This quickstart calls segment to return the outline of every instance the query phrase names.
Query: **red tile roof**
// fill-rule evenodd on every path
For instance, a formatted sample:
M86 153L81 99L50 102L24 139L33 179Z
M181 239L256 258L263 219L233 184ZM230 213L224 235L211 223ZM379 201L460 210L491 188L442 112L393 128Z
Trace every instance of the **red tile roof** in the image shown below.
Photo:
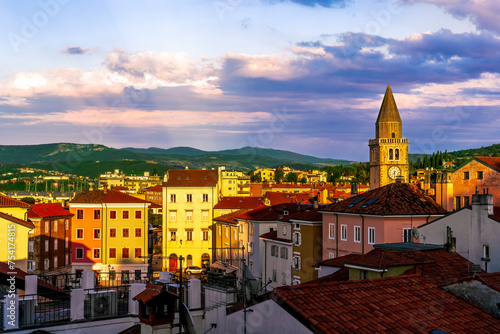
M285 203L281 204L275 205L268 207L263 205L236 217L236 218L241 219L257 221L274 221L278 220L284 216L284 211L288 211L288 214L292 214L299 211L299 209L295 203ZM300 205L300 209L303 209L307 206L303 205Z
M33 204L31 209L27 213L28 218L36 218L57 217L63 217L68 216L70 217L74 215L62 207L61 203L48 203L46 204Z
M322 214L318 211L322 208L326 206L319 206L318 209L311 208L304 211L298 212L291 215L286 216L281 219L281 221L289 221L293 220L308 221L322 221Z
M128 191L129 189L128 187L122 186L115 186L111 188L114 191Z
M382 269L397 266L404 266L422 264L430 264L435 263L435 260L431 259L427 254L421 251L398 251L378 249L375 249L366 254L351 258L344 263L349 264L368 267Z
M414 184L398 183L394 183L363 193L340 202L329 205L324 211L347 213L352 213L378 215L386 216L395 215L443 215L448 213L431 198L426 196Z
M289 188L296 189L294 188L301 189L311 189L312 187L312 185L308 184L291 184L287 183L285 184L273 184L265 185L261 188L266 189L291 189Z
M267 239L269 239L284 242L291 242L291 240L290 239L278 238L277 235L277 231L273 231L260 235L260 238Z
M315 333L428 333L434 330L441 330L447 333L487 333L500 332L500 322L497 317L468 302L429 283L418 275L411 275L376 279L316 284L305 284L275 288L272 299Z
M84 191L76 195L69 203L149 203L149 202L127 194L117 191L110 190L105 193L103 190L95 190L91 191Z
M214 187L218 182L218 172L215 170L195 170L175 169L171 169L167 171L168 181L164 182L163 186L170 187Z
M500 170L500 157L483 157L477 156L473 158L480 161L498 170Z
M0 207L20 207L27 208L31 207L31 205L26 203L1 194L0 195Z
M162 192L163 187L161 186L163 185L156 185L145 189L145 191L154 192Z
M23 220L15 217L11 215L1 212L0 213L0 218L22 226L24 226L31 229L35 228L35 226L32 222Z
M266 191L265 197L269 199L271 203L271 205L274 205L282 203L309 203L309 201L312 197L311 193L306 192L300 193L292 193L272 192L268 191L267 193Z
M146 289L141 292L132 299L135 300L142 302L146 304L153 299L163 293L170 294L173 296L177 297L177 295L167 290L165 290L163 285L159 285L149 284L150 283L146 284Z
M241 209L224 215L222 215L213 219L214 221L227 223L236 224L237 224L236 217L237 217L250 211L252 210L250 209Z
M362 257L364 255L356 254L347 254L347 255L329 259L324 260L320 262L316 265L314 266L321 266L340 267L344 267L345 262L355 259L359 257Z
M264 204L265 198L264 196L258 197L233 196L231 197L224 197L220 199L218 203L214 207L214 209L253 209L259 206Z

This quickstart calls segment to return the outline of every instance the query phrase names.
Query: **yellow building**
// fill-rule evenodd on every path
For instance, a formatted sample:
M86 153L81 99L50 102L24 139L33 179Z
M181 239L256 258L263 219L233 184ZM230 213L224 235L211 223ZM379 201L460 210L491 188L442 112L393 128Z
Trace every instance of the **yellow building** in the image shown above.
M409 183L408 139L402 137L402 122L390 86L388 86L380 109L376 123L376 138L369 140L370 154L370 189L381 187L396 181L397 178L406 183Z
M275 169L265 168L263 169L257 169L254 173L254 174L258 174L260 172L262 182L267 181L274 181L275 173Z
M180 170L172 169L167 171L163 185L163 202L162 247L164 259L163 264L163 270L174 271L181 267L178 258L182 255L185 260L182 264L183 267L194 265L195 266L210 265L212 242L210 226L212 225L213 213L213 206L218 203L219 187L218 170Z
M28 233L34 229L33 223L27 221L27 210L32 207L25 203L0 194L0 262L8 263L26 272L28 260Z
M145 189L162 183L161 177L157 175L152 175L148 172L144 172L143 175L126 175L121 171L117 169L113 172L109 172L100 175L99 180L99 189L103 190L106 185L110 189L116 187L125 187L129 189L133 193L143 193Z

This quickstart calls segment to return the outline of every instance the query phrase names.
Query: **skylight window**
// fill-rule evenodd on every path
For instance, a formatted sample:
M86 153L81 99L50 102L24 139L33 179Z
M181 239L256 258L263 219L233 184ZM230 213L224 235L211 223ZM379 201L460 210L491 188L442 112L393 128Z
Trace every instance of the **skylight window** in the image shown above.
M356 199L349 205L348 206L349 208L352 207L358 203L364 200L364 197L360 197Z
M377 198L372 198L370 199L365 203L361 206L361 208L365 208L372 204L373 203L379 199Z

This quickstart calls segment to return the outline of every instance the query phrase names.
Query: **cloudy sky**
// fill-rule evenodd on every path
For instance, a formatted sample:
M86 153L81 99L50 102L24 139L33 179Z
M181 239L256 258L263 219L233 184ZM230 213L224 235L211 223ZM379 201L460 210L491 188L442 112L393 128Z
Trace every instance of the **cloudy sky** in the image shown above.
M63 0L12 1L0 0L0 117L1 145L65 142L102 144L112 147L162 147L189 146L206 150L217 150L253 146L282 149L323 157L368 161L368 139L375 137L374 125L386 86L391 85L403 120L404 136L410 139L410 153L431 153L437 150L453 150L478 147L500 142L500 3L496 0L404 0L382 1L330 0L231 0L85 1Z

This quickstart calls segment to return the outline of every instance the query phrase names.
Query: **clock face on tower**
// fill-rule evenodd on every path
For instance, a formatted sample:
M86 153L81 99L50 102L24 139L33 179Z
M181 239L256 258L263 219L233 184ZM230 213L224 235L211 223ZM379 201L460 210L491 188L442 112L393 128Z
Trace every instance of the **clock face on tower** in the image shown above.
M399 167L397 166L391 166L388 170L388 174L389 178L394 179L401 175L401 171Z

